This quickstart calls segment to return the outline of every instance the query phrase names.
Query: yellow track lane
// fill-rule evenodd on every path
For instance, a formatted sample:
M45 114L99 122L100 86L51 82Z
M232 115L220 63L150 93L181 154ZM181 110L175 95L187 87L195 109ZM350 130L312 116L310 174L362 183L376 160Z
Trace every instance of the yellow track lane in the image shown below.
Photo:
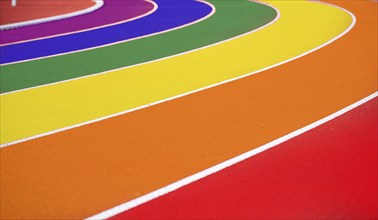
M267 1L267 3L277 8L282 16L273 24L261 30L215 46L160 61L114 71L90 77L3 95L1 97L1 144L7 143L92 120L134 108L214 84L258 70L292 58L325 43L345 31L352 24L352 17L346 12L336 7L315 2L305 1ZM90 63L83 63L83 65L90 65Z

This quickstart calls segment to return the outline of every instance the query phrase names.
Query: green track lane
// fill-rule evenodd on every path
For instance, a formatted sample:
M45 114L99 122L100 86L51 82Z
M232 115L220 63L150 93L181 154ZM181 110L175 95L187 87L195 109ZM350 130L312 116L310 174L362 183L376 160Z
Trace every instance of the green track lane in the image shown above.
M228 39L258 28L270 22L277 16L277 12L272 8L263 4L242 0L235 0L231 1L221 0L213 1L208 1L216 7L216 13L212 16L205 20L195 24L169 32L101 48L27 62L1 66L0 81L0 92L4 93L61 81L89 75L105 71L128 66L158 59L198 48Z

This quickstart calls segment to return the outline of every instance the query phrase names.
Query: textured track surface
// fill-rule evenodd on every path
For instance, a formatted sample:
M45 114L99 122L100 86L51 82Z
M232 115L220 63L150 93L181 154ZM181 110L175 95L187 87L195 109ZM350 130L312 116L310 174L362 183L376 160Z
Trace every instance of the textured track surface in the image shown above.
M89 7L95 4L92 0L81 0L71 1L65 0L51 1L45 0L33 1L17 1L18 7L11 7L11 0L2 0L0 3L0 8L1 12L0 19L0 25L26 21L30 20L44 18L64 14L73 12L81 10Z
M198 23L172 31L107 47L56 57L11 65L3 66L0 83L2 93L69 79L79 77L149 61L158 59L195 49L237 36L262 26L273 20L277 15L275 10L267 6L246 1L240 1L231 3L227 1L210 1L216 8L216 13L210 17ZM90 63L90 65L82 65L82 63ZM111 60L106 58L111 56Z
M5 31L1 33L0 44L7 44L14 43L53 36L57 35L66 34L92 28L97 28L104 25L109 25L113 23L123 22L142 15L151 11L154 7L153 3L142 0L129 0L125 1L113 0L105 0L104 6L101 8L85 16L79 16L50 23L50 22L37 25L29 26Z
M125 111L201 88L253 72L292 58L313 49L339 35L351 25L352 19L350 15L340 9L317 3L305 2L279 2L272 4L281 11L281 17L277 22L261 30L231 41L201 50L157 62L125 69L116 70L109 73L34 89L3 95L1 113L5 117L2 124L4 129L2 140L2 144L70 126ZM323 26L321 23L334 20L334 25ZM289 29L291 30L281 35L281 39L277 42L277 34ZM303 17L305 21L298 22L297 16ZM252 63L249 57L259 57ZM295 43L297 47L287 47L287 46ZM318 13L324 14L320 20ZM305 39L302 44L297 41ZM274 51L281 50L280 54ZM93 92L102 91L98 94ZM302 10L294 9L298 7Z
M238 164L174 192L124 213L114 217L113 219L374 219L378 219L377 206L377 188L375 184L378 180L377 144L378 120L377 97L371 101L345 114L302 135L246 160Z
M225 1L210 1L216 9L215 13L198 23L182 22L188 25L177 30L97 49L21 63L1 66L1 108L1 219L48 219L86 218L94 215L95 219L111 217L165 219L223 219L338 219L356 219L377 218L377 98L324 124L270 149L209 176L211 169L248 152L257 151L267 144L283 138L354 103L377 95L377 1L330 1L326 3L307 1L264 1L267 5L239 0L229 4ZM276 18L275 10L279 10L279 17L263 29L257 29ZM209 168L209 172L196 182L192 175L201 175ZM176 190L162 197L171 189ZM184 184L190 184L177 190Z
M96 47L147 35L177 27L200 19L211 13L212 9L206 3L190 0L175 1L165 0L155 0L158 7L154 14L133 21L93 30L71 35L60 36L58 37L29 42L23 44L7 45L2 47L0 59L1 64L9 63L55 55ZM158 22L162 20L167 22Z

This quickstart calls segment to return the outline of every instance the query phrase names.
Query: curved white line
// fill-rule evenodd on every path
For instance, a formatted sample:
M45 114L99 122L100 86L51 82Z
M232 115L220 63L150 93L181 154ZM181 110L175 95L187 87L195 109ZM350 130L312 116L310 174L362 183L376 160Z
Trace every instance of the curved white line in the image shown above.
M73 34L84 32L97 29L108 27L124 23L139 19L143 17L147 16L153 13L158 9L158 5L152 0L142 0L150 3L153 5L153 9L145 13L135 17L127 19L112 23L94 27L80 30L69 32L53 35L37 38L30 39L26 40L9 43L4 44L0 44L0 46L6 46L10 45L23 43L40 40L45 39L53 38L55 37Z
M27 141L45 136L56 133L71 129L93 123L124 114L155 105L178 98L197 92L231 81L238 79L239 78L235 78L235 79L218 83L186 93L181 94L173 97L155 102L135 108L100 118L82 123L67 127L40 134L26 138L11 142L0 145L0 148L6 147L12 145ZM41 87L60 83L94 76L107 73L116 70L124 69L145 64L148 63L155 62L173 57L203 49L217 45L243 36L254 32L271 25L277 21L280 17L280 13L278 9L273 6L263 3L256 1L260 4L264 4L267 5L275 10L277 14L276 18L269 23L259 28L255 29L251 31L235 37L206 46L189 51L174 55L163 58L134 65L116 69L110 70L96 74L76 78L58 82L48 84L9 92L0 94L0 96L12 93L19 92L33 88ZM203 0L196 0L202 2L203 2L209 5L214 10L207 16L209 17L215 13L216 9L211 3L206 2Z
M193 182L203 178L244 160L284 142L319 126L357 107L378 96L378 92L375 92L367 97L332 114L313 123L259 147L214 166L159 189L145 195L112 208L95 215L88 218L88 220L95 219L105 219L113 216L142 204L173 191ZM132 109L122 112L101 118L80 124L49 132L31 137L6 144L0 145L0 147L4 147L23 142L62 131L74 128L96 122L127 113L148 107L178 98L220 85L240 79L275 67L299 58L322 48L333 42L348 33L356 24L356 18L353 13L343 8L328 3L318 2L320 3L327 4L340 9L349 14L353 20L351 25L343 32L327 42L309 51L287 60L260 70L238 77L215 84L183 94ZM276 10L279 18L279 11L273 6L269 6Z
M274 20L258 28L240 35L208 45L194 49L168 56L157 59L136 64L109 70L97 73L69 79L56 82L40 85L26 88L12 91L3 93L0 94L0 96L12 93L19 92L27 90L32 89L63 83L67 82L95 76L108 73L111 72L129 68L147 64L179 56L208 48L227 42L244 36L260 30L269 26L276 22L280 17L280 13L279 10L272 6L264 3L262 2L258 2L258 0L247 0L252 2L256 2L260 4L266 5L272 8L276 11L277 14ZM216 11L216 9L212 4L207 2L204 0L198 0L196 1L202 2L209 5L213 9L212 13L209 14L208 17L212 16ZM207 16L206 18L203 19L207 19Z
M78 11L61 15L54 16L45 18L31 20L23 22L19 22L5 25L1 25L0 28L1 31L11 29L32 25L44 23L68 18L75 16L81 15L92 12L102 7L104 4L103 0L91 0L95 2L95 5L92 6L88 8Z
M367 97L332 114L315 122L270 142L247 152L228 160L216 165L166 186L145 195L124 203L95 215L88 218L86 220L103 219L109 218L123 212L147 202L166 194L207 176L217 172L242 161L266 150L276 146L286 141L306 132L319 126L361 105L378 96L378 92L375 92ZM323 44L309 51L290 59L277 64L249 74L229 80L204 88L189 93L189 94L229 82L246 77L283 64L302 57L323 47L335 41L350 31L356 25L356 18L354 14L343 8L331 4L327 4L336 7L348 13L353 18L352 24L343 32L334 38ZM179 97L185 96L183 94Z
M106 219L138 206L142 204L157 198L203 178L220 171L226 168L236 164L262 152L274 147L287 141L302 134L338 117L367 102L378 96L378 91L332 114L313 123L299 129L280 138L274 140L268 143L228 160L185 178L166 186L145 195L122 204L90 217L85 220L89 220Z
M82 126L111 118L132 112L152 106L172 100L192 94L198 92L221 85L241 79L264 71L278 66L299 58L322 48L333 42L343 36L347 33L355 26L356 22L356 18L354 14L343 8L329 4L330 5L344 11L349 14L352 18L352 22L350 26L343 32L321 45L309 51L303 53L290 59L262 69L237 77L214 84L201 88L185 93L180 94L172 97L154 102L134 108L113 114L103 117L81 123L36 135L26 138L7 143L0 145L0 148L6 147L34 139L42 137L56 133L61 132ZM252 31L236 37L223 41L223 42L238 38L268 26L276 22L280 18L280 13L278 9L271 5L265 3L263 4L267 5L277 11L277 16L274 20L258 29ZM10 92L1 94L2 95L21 91L23 90L18 90ZM220 43L221 42L208 46L201 48L195 50L203 49ZM110 71L108 71L98 74L103 74ZM89 76L83 76L86 77L92 77L93 75ZM169 57L160 59L160 60L169 58ZM149 62L155 62L159 60L157 60ZM133 66L131 66L124 68L129 68ZM321 1L317 3L322 3ZM187 51L183 53L188 53ZM123 69L122 67L118 69ZM255 2L262 3L257 1ZM174 56L181 55L179 54ZM136 66L141 64L137 64Z
M181 26L176 27L162 31L150 34L124 40L98 46L88 48L84 49L67 52L63 53L46 56L30 59L18 61L2 64L0 64L0 66L4 66L13 64L26 62L31 61L48 58L52 57L61 56L74 53L91 50L99 48L105 47L122 43L135 40L144 38L160 34L165 33L179 29L198 23L208 18L214 14L216 9L215 8L212 4L207 2L204 0L195 0L195 1L203 3L211 7L212 11L207 15L202 18L199 19Z
M253 150L247 152L209 168L200 172L180 180L176 182L152 192L138 198L125 203L90 217L86 219L105 219L113 216L130 209L156 198L178 189L186 185L203 178L244 160L293 138L319 126L351 110L361 105L378 96L378 92L375 92L367 97L334 113L311 124L297 130L282 137L261 146ZM177 98L186 95L229 82L246 77L291 61L315 51L331 43L349 32L354 26L356 22L355 16L347 10L337 6L331 5L343 10L352 16L353 20L352 24L344 32L320 46L298 56L288 60L252 73L216 84L214 85L184 94L169 99L158 101L156 104ZM123 113L119 113L115 115L106 117L107 118L114 117ZM147 107L154 104L151 104L146 106L137 108L135 110ZM124 113L130 112L130 110Z

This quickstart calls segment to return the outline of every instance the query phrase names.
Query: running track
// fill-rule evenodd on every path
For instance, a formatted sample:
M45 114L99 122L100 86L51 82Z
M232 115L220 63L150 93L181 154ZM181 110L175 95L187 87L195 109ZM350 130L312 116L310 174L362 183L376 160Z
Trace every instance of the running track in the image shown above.
M49 132L133 109L158 101L169 98L259 70L292 58L308 51L330 40L341 33L351 25L352 19L350 15L338 8L328 7L318 3L302 2L295 3L287 2L273 4L281 13L280 19L276 22L260 31L249 34L225 43L161 61L135 67L122 69L95 76L8 94L2 96L3 107L0 114L4 115L2 144ZM326 22L332 20L336 21L331 32L329 27L319 25L319 21ZM288 29L291 30L280 35L281 39L277 40L277 35ZM249 57L259 57L257 61L251 62ZM298 21L297 16L303 17L306 22ZM296 7L301 7L303 10L292 10ZM323 14L321 19L317 16L318 12ZM297 47L287 47L287 46L295 43ZM101 91L101 95L97 95L94 91ZM276 54L275 49L282 52ZM304 42L300 45L300 39ZM220 64L219 60L224 60Z
M99 48L92 50L70 54L63 56L10 65L2 67L2 71L0 84L2 93L46 84L83 76L149 61L185 52L231 38L247 32L259 27L274 19L277 15L275 10L264 5L244 1L240 3L238 7L229 7L229 2L219 1L209 1L216 7L217 11L215 14L202 21L189 26L157 35L131 41L108 47ZM80 65L83 63L92 63L87 66ZM105 59L108 57L112 57L112 59ZM171 42L181 42L173 44Z
M95 2L88 0L82 0L73 2L61 0L52 2L44 0L38 1L38 5L35 4L35 2L25 1L17 1L19 7L11 7L11 0L2 0L0 6L1 10L0 23L1 25L14 23L23 22L36 19L47 18L53 16L60 15L82 10L94 5Z
M377 208L377 176L378 170L377 155L377 126L378 117L377 97L367 103L323 125L267 151L246 160L174 192L116 216L112 219L276 219L378 219Z
M128 22L111 26L70 35L59 36L54 38L43 39L35 41L18 44L3 46L1 47L0 62L2 64L17 62L76 51L80 50L89 49L138 37L145 35L151 34L180 26L193 21L198 20L211 12L212 8L205 3L191 0L174 1L166 0L157 0L158 9L153 13L143 18Z
M300 58L257 74L144 109L73 129L6 147L1 149L2 169L2 191L2 205L9 216L47 216L68 217L79 216L78 206L89 203L78 202L85 194L91 205L79 208L81 212L97 214L92 210L108 201L110 208L193 174L269 142L327 116L377 91L376 70L377 50L376 39L377 25L376 2L334 2L354 13L359 20L351 31L329 45ZM256 36L296 12L287 9L294 8L310 18L311 12L322 17L328 28L324 38L309 45L303 44L301 49L290 47L287 53L275 56L276 63L309 50L349 30L354 25L350 15L339 9L318 3L292 2L284 7L284 3L271 2L282 14L277 22L250 35ZM176 60L170 67L180 66L180 58L217 48L228 50L215 50L222 61L217 63L219 73L242 57L238 57L228 64L222 57L229 55L244 36L222 44L180 56L136 67L141 68ZM357 144L366 144L371 152L376 151L376 124L370 124L370 139L365 136L364 140L349 138ZM369 209L365 209L368 216L373 218L377 200L367 194ZM246 60L264 60L264 52L250 54L240 49ZM3 104L4 97L51 87L45 87L1 95L2 111L12 100ZM354 160L360 162L367 158L374 167L375 160L368 153ZM287 47L295 44L284 44L284 39L294 37L281 32L279 42ZM241 70L253 71L253 62L244 62ZM52 102L45 116L55 111L59 102ZM38 99L32 99L27 107L33 106L35 100L41 100L51 94L47 92ZM376 193L376 185L368 185L368 193ZM211 56L203 56L193 66L200 64ZM345 216L358 218L364 216L355 212ZM317 158L308 157L316 162L324 158L328 152ZM316 33L322 29L315 24L311 28ZM65 114L70 114L83 108L78 106ZM275 160L276 166L290 168L287 164L279 166L280 162ZM302 142L298 154L304 152ZM34 124L27 128L33 129L40 124ZM369 181L377 182L375 175ZM2 119L2 135L5 133ZM101 94L106 94L103 90L97 89ZM102 74L88 79L111 74ZM80 90L71 94L80 95ZM374 175L374 169L367 169ZM342 194L351 191L343 189ZM116 196L120 202L115 205ZM325 204L329 209L335 206ZM197 72L195 67L190 75ZM333 183L341 180L330 179ZM35 209L26 208L31 204ZM84 82L80 79L71 82ZM47 118L40 118L42 123ZM66 207L60 210L55 207ZM349 197L355 201L357 197ZM125 104L131 100L125 99ZM89 216L82 214L81 218Z
M93 28L98 28L105 25L113 25L121 22L125 22L136 17L142 16L154 9L154 5L150 2L142 0L129 0L125 1L111 0L106 0L103 7L85 16L79 16L50 23L50 22L37 25L14 29L2 32L0 40L1 45L22 42L59 35L82 31Z

